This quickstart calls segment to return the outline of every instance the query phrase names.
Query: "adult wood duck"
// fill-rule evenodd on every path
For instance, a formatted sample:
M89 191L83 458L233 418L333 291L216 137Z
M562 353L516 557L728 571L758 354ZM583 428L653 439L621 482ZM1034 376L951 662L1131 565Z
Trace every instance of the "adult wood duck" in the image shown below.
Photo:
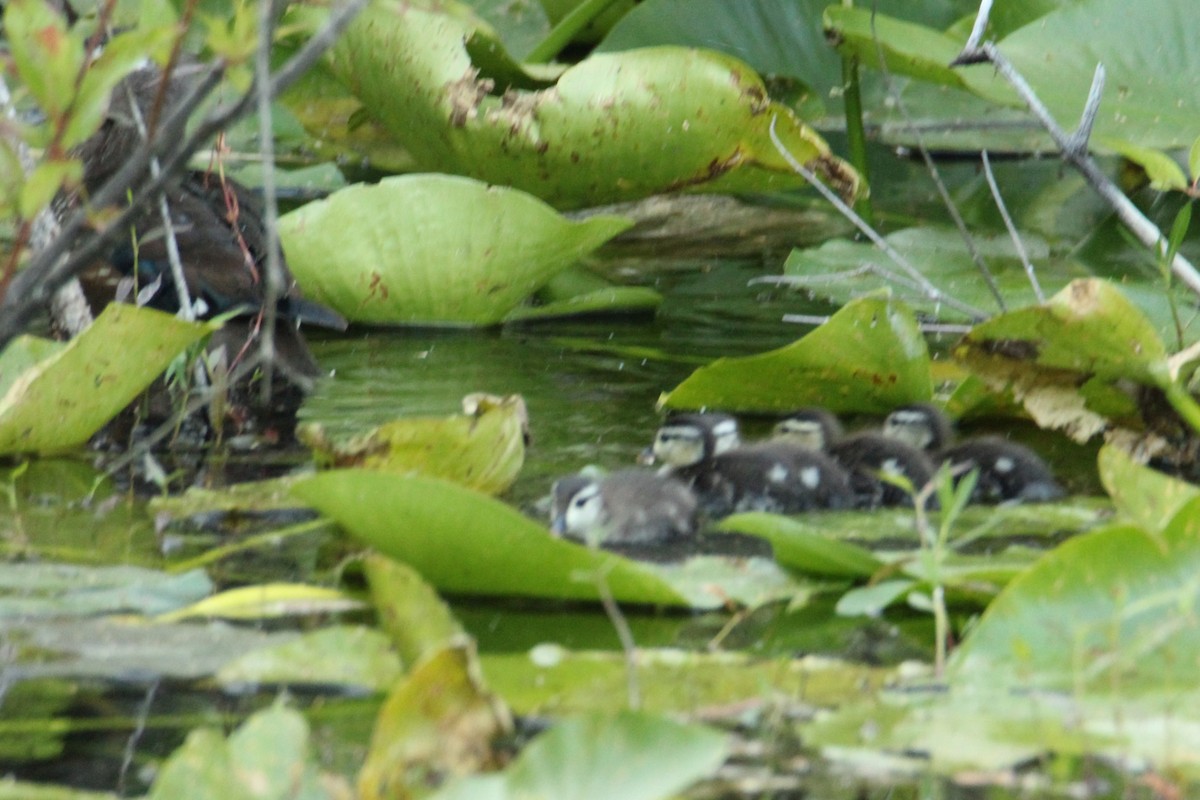
M230 318L211 341L210 349L225 345L230 362L257 345L265 295L267 235L259 204L251 191L235 181L199 172L187 172L165 194L187 293L197 317L205 319L224 314ZM132 114L130 96L145 118L157 100L162 77L156 66L135 71L116 88L111 109L101 129L78 149L83 162L83 186L85 195L102 185L135 150L141 141ZM168 257L168 235L157 203L134 219L129 236L109 254L108 264L126 279L132 279L134 297L144 304L173 314L180 310L180 300ZM328 308L302 298L287 268L283 263L283 289L276 305L275 353L278 370L293 384L306 390L320 371L296 325L305 322L339 330L346 328L346 320ZM85 290L94 307L122 297L101 270L84 276ZM167 105L184 92L190 71L186 64L173 77L164 94Z
M971 499L975 502L1045 502L1063 497L1065 492L1043 460L1028 447L996 436L973 437L956 444L952 443L953 431L950 421L941 409L930 404L921 403L901 407L889 414L884 423L884 434L923 448L961 474L977 469L980 475Z
M849 472L857 503L860 507L869 508L912 505L913 499L908 491L885 478L889 475L904 478L916 492L930 481L935 471L934 463L924 451L906 442L870 430L847 435L836 415L826 409L813 407L798 410L781 421L774 428L773 439L825 452Z
M604 545L646 545L693 537L696 533L698 501L692 490L679 480L642 469L626 469L598 478L578 474L558 480L552 490L551 528L554 533L585 541L593 539Z
M726 414L698 413L673 415L659 429L651 449L654 460L665 463L668 474L692 486L699 496L702 508L711 516L718 517L741 511L765 511L777 513L794 513L817 509L846 508L853 504L853 496L846 472L826 455L784 443L772 442L740 446L735 419Z

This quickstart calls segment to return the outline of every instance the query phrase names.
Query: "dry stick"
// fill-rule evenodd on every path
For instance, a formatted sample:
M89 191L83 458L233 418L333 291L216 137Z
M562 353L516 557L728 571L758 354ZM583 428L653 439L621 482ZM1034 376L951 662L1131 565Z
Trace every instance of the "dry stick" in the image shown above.
M917 148L942 202L960 235L973 262L984 279L1001 312L1008 310L1005 301L988 266L984 260L956 204L953 200L925 143L922 135L908 111L886 66L886 58L881 44L875 30L875 14L873 10L870 19L872 36L877 52L877 57L888 93L903 117L907 130L914 136Z
M259 345L265 367L262 378L262 402L269 403L272 394L273 370L275 359L275 334L277 319L277 302L283 291L282 263L277 236L278 205L276 195L274 160L274 133L272 129L271 98L264 90L257 93L257 109L259 120L260 154L262 158L263 221L265 229L265 285L262 324ZM255 62L256 81L265 86L270 78L269 52L276 16L275 2L262 2L260 6L259 25L259 40Z
M1025 271L1039 303L1045 303L1045 298L1033 266L1029 258L1021 237L1008 211L995 178L987 151L983 150L981 154L986 179L996 205L1001 215L1017 253L1024 267Z
M100 234L87 237L65 262L58 264L58 259L81 235L89 223L86 209L77 210L63 223L62 234L43 251L37 254L13 282L0 305L0 349L22 331L49 299L52 292L99 256L144 204L186 166L187 159L217 132L247 113L258 89L257 80L233 106L213 113L189 136L184 136L189 114L219 81L225 65L218 62L173 110L160 128L154 142L144 143L117 173L94 195L93 206L100 207L114 204L126 195L133 182L147 167L150 157L157 155L162 163L163 175L146 183L137 191L132 202ZM350 0L331 14L327 23L272 77L268 93L274 97L312 66L368 0Z
M830 203L893 261L904 270L926 298L934 303L942 303L957 310L976 321L981 321L989 317L987 313L969 304L945 294L931 282L877 232L870 226L832 190L819 180L817 176L794 157L779 138L776 129L777 118L773 116L769 129L770 138L776 149L793 170L807 181Z
M616 632L621 643L626 664L627 690L627 700L631 710L640 710L641 706L640 684L638 679L637 646L627 621L613 597L605 575L602 573L597 575L597 588L600 601Z
M158 195L158 209L164 231L164 241L180 310L179 316L189 322L195 320L195 313L184 275L176 234L165 192ZM148 141L150 134L131 86L125 84L125 90L135 126L142 141ZM162 171L158 159L153 157L149 161L150 173L153 179L159 177ZM163 73L163 80L159 94L171 78L170 73Z
M1062 158L1079 172L1092 187L1111 207L1119 219L1144 246L1162 256L1166 254L1166 237L1101 170L1088 153L1088 142L1103 90L1105 72L1102 64L1097 65L1092 86L1078 130L1070 135L1064 131L1024 78L993 43L987 42L974 46L979 39L973 34L967 46L950 66L956 66L988 62L1010 83L1060 149ZM1200 272L1177 252L1171 262L1172 272L1196 294L1200 296ZM985 1L981 5L974 29L980 30L985 26L991 3Z
M77 209L62 221L60 235L34 256L29 265L16 276L0 304L0 347L6 345L45 305L55 290L101 255L103 250L112 244L144 205L173 177L173 170L164 167L163 173L143 186L128 205L97 235L86 237L78 247L71 247L89 225L87 208ZM99 207L113 206L127 194L134 181L145 171L151 158L166 151L170 143L182 137L191 109L216 87L224 68L222 63L214 66L171 113L154 141L143 143L129 160L92 196L92 206ZM66 259L61 258L69 249L72 254Z

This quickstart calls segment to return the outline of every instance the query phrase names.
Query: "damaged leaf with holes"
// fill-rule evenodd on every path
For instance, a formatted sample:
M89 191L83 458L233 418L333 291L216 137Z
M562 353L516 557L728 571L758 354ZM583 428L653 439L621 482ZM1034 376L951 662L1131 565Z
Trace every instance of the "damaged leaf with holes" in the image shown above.
M787 108L771 101L759 76L747 65L729 56L705 50L665 47L593 55L551 80L533 80L514 70L489 70L472 56L501 46L483 47L488 35L470 20L408 6L372 6L362 12L332 50L332 70L413 156L420 168L461 174L522 189L563 208L617 202L673 190L767 190L804 185L770 140L771 125L792 156L849 199L862 193L860 178L849 165L832 155L826 142Z

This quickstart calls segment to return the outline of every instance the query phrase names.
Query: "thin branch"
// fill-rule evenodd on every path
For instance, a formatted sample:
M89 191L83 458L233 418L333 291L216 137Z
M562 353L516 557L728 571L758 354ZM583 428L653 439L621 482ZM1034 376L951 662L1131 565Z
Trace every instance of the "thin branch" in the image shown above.
M904 119L906 127L914 137L918 150L940 198L960 236L972 261L983 278L997 304L1000 311L1007 311L1007 305L992 273L982 256L968 227L944 182L920 131L914 123L886 65L886 59L880 40L875 31L875 12L870 17L872 38L877 52L877 58L889 95Z
M952 62L952 66L990 62L999 74L1010 83L1059 148L1063 159L1076 169L1113 210L1119 219L1143 245L1160 256L1166 256L1167 238L1102 171L1088 153L1087 144L1103 87L1103 67L1099 64L1079 128L1073 136L1065 132L1025 79L993 43L986 42L971 50L965 50ZM1196 294L1200 296L1200 272L1183 256L1176 252L1170 264L1173 273ZM986 20L986 2L981 5L979 16Z
M162 174L139 187L131 203L96 235L83 236L89 225L87 209L78 209L63 223L61 235L45 249L34 256L27 267L14 279L0 306L0 349L21 332L45 305L54 290L102 255L131 220L159 192L185 168L189 158L219 131L251 110L258 92L258 81L232 106L212 112L191 135L185 136L187 122L191 112L215 88L224 70L223 62L216 62L179 103L171 110L151 141L140 146L126 163L91 197L91 206L97 208L116 205L145 172L151 158L157 156L162 166ZM332 12L327 21L270 80L267 90L270 97L275 97L314 64L368 0L350 0ZM72 256L60 265L57 260L70 248ZM72 247L81 236L84 241L77 247Z
M276 194L274 159L274 134L272 127L271 96L261 90L256 98L259 123L260 153L262 157L262 179L265 262L265 278L262 326L259 345L266 368L263 373L261 396L265 406L272 396L273 371L271 367L275 364L275 334L277 319L277 303L284 290L283 270L277 233L278 204ZM266 86L270 79L270 65L269 54L276 17L275 3L261 2L259 18L259 41L255 62L256 82Z
M1021 237L1008 211L995 178L987 151L983 150L981 154L985 177L994 200L1003 220L1032 287L1039 303L1045 303L1045 298L1033 266L1029 258Z
M936 303L942 303L961 312L973 320L981 321L989 315L976 307L945 294L930 281L830 189L810 170L798 161L787 149L776 132L776 118L772 118L769 128L770 137L776 149L793 170L807 181L829 202L892 260L908 274L926 299Z
M993 4L993 0L982 0L972 30L964 47L964 51L973 50L977 48L983 37L990 17L990 12Z

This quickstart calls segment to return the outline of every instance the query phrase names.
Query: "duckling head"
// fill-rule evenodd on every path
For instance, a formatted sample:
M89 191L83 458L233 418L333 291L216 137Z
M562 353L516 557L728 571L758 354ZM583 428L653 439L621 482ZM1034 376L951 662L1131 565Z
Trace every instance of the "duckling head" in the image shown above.
M557 535L570 535L580 537L602 526L606 516L604 502L599 481L583 475L576 475L557 481L552 488L551 531Z
M885 418L882 431L884 435L907 443L919 449L933 451L938 451L948 444L951 438L951 428L949 420L943 411L930 404L913 404L895 409Z
M730 415L714 413L678 414L668 419L657 431L651 450L653 459L672 467L685 467L697 464L739 446L740 440L737 420Z
M772 432L772 439L814 451L822 451L844 434L841 424L833 413L821 408L806 408L793 413L775 425Z

